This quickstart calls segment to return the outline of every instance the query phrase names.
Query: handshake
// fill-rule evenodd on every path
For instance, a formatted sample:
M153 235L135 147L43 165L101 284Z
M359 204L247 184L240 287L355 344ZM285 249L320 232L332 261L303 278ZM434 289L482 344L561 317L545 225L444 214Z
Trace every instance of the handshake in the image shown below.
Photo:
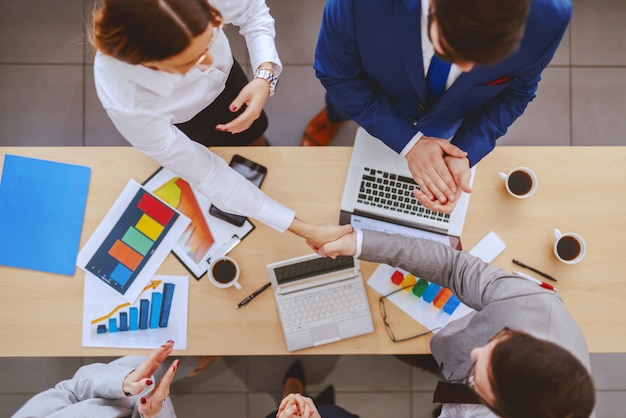
M338 225L334 224L312 225L305 222L296 217L289 228L292 233L305 239L308 246L314 251L321 256L334 258L341 255L355 256L356 252L356 233L351 225Z

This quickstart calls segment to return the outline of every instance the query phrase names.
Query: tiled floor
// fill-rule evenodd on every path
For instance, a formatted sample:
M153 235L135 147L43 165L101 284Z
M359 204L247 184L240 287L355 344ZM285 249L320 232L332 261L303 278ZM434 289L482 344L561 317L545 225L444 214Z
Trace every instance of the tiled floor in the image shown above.
M84 25L95 0L68 0L53 2L44 0L0 1L0 145L125 145L100 107L93 85L90 47L85 44ZM544 72L537 96L526 112L498 142L502 145L625 145L626 117L626 4L625 0L574 0L574 18L564 40L549 68ZM304 357L311 393L315 394L331 382L336 385L338 403L363 417L428 417L431 409L430 398L434 382L432 378L388 356ZM270 119L268 137L274 145L297 145L306 122L323 106L323 90L311 67L318 27L324 1L266 0L276 20L278 48L285 67L277 93L269 102L266 109ZM222 359L199 377L175 384L173 397L180 417L262 417L276 405L282 376L294 357L232 357ZM0 360L0 416L8 416L32 395L70 376L82 364L96 360L88 358L22 358ZM626 402L626 354L594 354L592 361L598 393L598 417L624 417ZM248 63L244 44L235 31L229 30L234 52L243 64ZM333 145L350 145L356 126L347 123Z

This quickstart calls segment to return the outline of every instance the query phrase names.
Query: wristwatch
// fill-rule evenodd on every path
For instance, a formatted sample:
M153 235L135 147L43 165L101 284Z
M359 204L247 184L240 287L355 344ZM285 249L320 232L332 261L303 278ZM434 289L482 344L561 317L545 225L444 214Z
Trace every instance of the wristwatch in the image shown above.
M260 78L268 81L270 89L269 94L270 97L274 95L276 87L278 83L278 79L274 73L267 69L261 68L256 70L254 78Z

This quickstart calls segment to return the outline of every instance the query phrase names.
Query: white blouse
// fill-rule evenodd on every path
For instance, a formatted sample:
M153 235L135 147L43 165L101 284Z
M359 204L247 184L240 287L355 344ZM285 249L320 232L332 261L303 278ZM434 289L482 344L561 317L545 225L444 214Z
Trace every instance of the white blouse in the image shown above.
M212 102L223 90L233 64L232 52L225 34L221 32L211 50L214 60L210 68L203 70L195 68L183 75L154 70L141 65L132 65L98 52L94 61L94 75L97 94L105 110L123 137L139 150L182 177L197 191L203 194L221 209L228 212L252 217L281 232L289 227L295 216L295 212L270 198L228 166L226 162L204 146L191 140L174 125L189 120ZM215 0L210 3L221 12L225 23L239 26L241 34L245 37L253 69L264 62L272 62L276 75L280 74L282 67L274 42L274 21L264 0Z

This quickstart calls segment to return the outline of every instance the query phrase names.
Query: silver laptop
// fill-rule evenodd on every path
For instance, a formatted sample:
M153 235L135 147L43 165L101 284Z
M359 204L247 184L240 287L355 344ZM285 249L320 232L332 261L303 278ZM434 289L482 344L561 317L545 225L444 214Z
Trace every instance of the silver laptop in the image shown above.
M373 323L363 280L359 270L359 261L353 257L342 256L335 259L321 257L317 253L269 264L267 268L274 292L288 352L329 343L373 332Z
M367 133L364 129L359 127L357 131L348 173L342 197L340 223L352 223L356 229L362 225L374 229L369 219L393 224L458 238L461 234L465 220L469 203L469 194L463 192L451 214L445 214L429 210L420 204L414 196L413 191L417 186L409 170L406 158L399 155L389 148L381 141ZM472 168L470 186L475 178L475 168Z

